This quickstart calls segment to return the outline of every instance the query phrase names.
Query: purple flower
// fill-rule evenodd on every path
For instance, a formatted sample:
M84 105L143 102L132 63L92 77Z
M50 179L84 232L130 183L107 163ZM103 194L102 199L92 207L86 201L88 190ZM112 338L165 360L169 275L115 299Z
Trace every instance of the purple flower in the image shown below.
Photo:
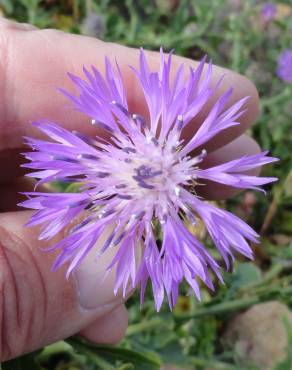
M286 49L279 55L277 63L277 74L279 78L286 82L292 83L292 49Z
M266 22L271 22L275 17L277 13L277 7L275 4L271 3L264 3L262 7L261 12L262 19Z
M170 82L171 54L166 60L161 50L160 71L150 73L144 53L140 52L140 70L133 69L141 85L149 110L150 122L138 114L129 112L128 105L119 67L114 68L106 58L106 78L92 66L91 72L84 68L85 80L68 74L79 90L79 96L74 96L65 91L62 92L72 100L76 108L91 118L91 123L107 132L107 139L99 137L89 138L78 132L70 132L52 122L42 122L34 123L51 141L26 138L33 151L24 155L31 162L24 166L35 171L27 175L39 179L38 184L54 181L80 182L81 193L27 193L28 198L21 206L37 210L29 222L29 226L43 224L39 239L51 239L63 228L69 229L66 237L51 248L60 252L54 264L54 270L68 262L68 275L78 266L98 240L104 240L99 255L111 248L115 250L115 256L107 269L116 269L115 292L121 289L125 295L127 288L140 286L142 303L147 282L151 279L156 309L160 308L166 293L171 308L176 302L180 283L185 279L200 300L199 279L212 289L211 270L222 281L220 267L204 246L186 227L186 219L196 225L198 218L202 219L218 251L228 267L237 252L252 259L252 251L247 241L256 243L258 235L246 224L233 214L205 202L196 195L196 188L205 179L243 189L256 189L277 179L247 175L245 171L276 161L265 152L240 158L208 169L199 169L206 155L206 149L201 149L195 157L190 154L199 148L205 148L205 144L223 130L239 124L238 119L244 112L245 97L227 109L225 108L233 90L228 90L218 98L194 136L188 142L182 139L182 130L199 114L214 94L218 86L211 87L212 66L210 62L203 75L205 58L196 69L191 68L186 81L183 66L178 69L174 81ZM137 251L142 256L139 263L136 259ZM162 234L162 240L158 240L157 229Z

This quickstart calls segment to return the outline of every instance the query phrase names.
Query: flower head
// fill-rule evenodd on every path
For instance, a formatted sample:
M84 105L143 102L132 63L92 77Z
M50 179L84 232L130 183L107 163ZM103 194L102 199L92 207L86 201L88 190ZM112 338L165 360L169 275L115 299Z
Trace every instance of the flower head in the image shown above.
M267 22L271 22L275 17L277 13L277 7L275 4L271 3L264 3L261 10L261 14L263 21Z
M279 55L277 63L277 74L279 78L286 82L292 83L292 49L286 49Z
M252 259L252 252L247 241L257 242L258 235L246 224L233 214L207 203L196 195L196 189L204 179L240 188L256 189L276 179L246 175L246 171L276 160L267 156L265 152L240 158L214 167L202 169L201 165L207 154L204 145L223 130L239 124L237 119L243 114L246 97L227 109L226 105L231 95L230 89L217 99L194 136L187 142L182 137L182 132L200 112L213 95L218 86L211 87L212 64L208 65L204 72L205 58L195 70L191 68L186 80L183 65L179 68L173 80L170 80L171 54L166 60L161 50L160 71L150 72L143 50L140 52L140 70L133 70L141 85L149 111L149 120L129 110L119 67L114 68L106 58L106 78L104 78L93 66L91 72L84 68L85 80L69 74L79 90L78 97L63 91L73 102L76 108L91 118L91 124L103 129L107 136L87 137L78 132L70 132L52 122L34 123L51 141L26 138L33 151L24 155L31 162L24 166L36 170L28 175L38 178L39 184L53 181L80 182L81 193L27 193L28 198L21 206L37 210L30 220L29 225L43 224L40 239L51 239L63 228L70 228L66 237L51 248L60 251L54 265L55 269L68 262L68 275L74 270L102 236L107 235L99 254L105 253L111 247L116 253L108 269L116 269L115 292L122 289L125 295L127 287L140 287L142 302L147 281L151 280L156 307L158 311L166 293L170 306L176 303L180 282L186 280L198 298L200 298L199 279L213 290L211 271L221 280L220 267L201 242L187 229L185 221L191 222L195 225L198 219L202 219L218 251L228 267L237 252ZM139 263L136 259L138 248L142 257ZM157 228L161 231L162 238L158 241Z

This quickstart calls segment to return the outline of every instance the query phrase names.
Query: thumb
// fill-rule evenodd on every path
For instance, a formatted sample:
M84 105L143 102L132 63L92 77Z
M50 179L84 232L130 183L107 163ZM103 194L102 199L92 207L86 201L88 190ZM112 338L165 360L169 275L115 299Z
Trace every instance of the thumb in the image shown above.
M121 296L114 296L113 290L114 280L113 274L109 274L104 278L106 268L112 256L106 254L98 260L97 264L85 260L84 264L76 275L66 280L64 268L52 273L51 266L55 257L53 253L44 253L45 243L37 240L38 230L23 227L30 217L31 212L12 212L0 214L0 358L0 362L30 351L78 332L94 340L105 343L115 342L122 338L127 325L127 319ZM93 249L98 250L98 245ZM88 283L89 289L85 289Z

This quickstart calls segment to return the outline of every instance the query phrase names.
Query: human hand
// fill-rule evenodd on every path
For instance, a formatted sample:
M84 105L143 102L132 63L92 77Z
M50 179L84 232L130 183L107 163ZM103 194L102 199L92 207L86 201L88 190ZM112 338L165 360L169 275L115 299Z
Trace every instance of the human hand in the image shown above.
M23 151L23 136L39 136L39 132L28 122L45 118L58 122L71 130L79 130L88 135L94 135L96 129L89 125L85 125L87 118L80 113L66 109L67 100L55 91L58 86L68 90L72 87L66 75L67 71L79 75L83 65L97 65L103 72L103 62L106 55L111 61L116 58L121 68L132 112L144 113L146 109L143 96L133 75L127 65L138 65L139 51L118 45L106 43L91 38L67 34L53 30L38 30L28 25L19 24L1 19L0 24L0 145L1 193L0 208L3 212L0 217L0 360L3 361L79 332L88 338L97 342L114 343L123 337L127 324L127 315L120 296L115 297L113 293L113 279L110 275L100 286L96 283L104 274L108 262L101 259L99 271L93 271L89 262L83 264L77 276L78 281L66 280L64 269L53 273L49 270L56 255L45 253L40 249L46 247L46 242L38 240L38 230L23 228L32 212L15 211L19 196L17 191L28 191L32 184L22 179L23 172L19 166L21 159L19 153ZM248 80L234 73L215 66L213 78L214 85L224 73L225 77L217 92L217 96L233 85L235 89L229 105L249 94L250 98L246 105L247 111L240 119L241 124L226 130L209 142L207 147L208 155L204 163L207 167L246 155L254 154L260 151L254 140L243 134L256 118L258 107L258 96L255 88ZM207 182L200 192L208 199L221 199L233 195L236 191L226 186ZM188 138L195 132L203 118L199 115L185 134ZM195 66L196 62L176 56L173 60L174 69L182 63ZM159 62L159 54L148 52L151 68L157 69Z

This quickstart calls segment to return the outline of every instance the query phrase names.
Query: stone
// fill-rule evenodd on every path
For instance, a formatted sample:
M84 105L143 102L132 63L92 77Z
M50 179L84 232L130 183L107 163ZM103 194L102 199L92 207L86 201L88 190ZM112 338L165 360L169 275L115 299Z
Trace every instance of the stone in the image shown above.
M230 322L223 337L225 342L235 351L239 359L244 366L251 365L257 366L260 369L266 370L273 369L278 363L286 358L288 342L287 333L283 320L286 316L291 326L292 324L292 312L282 303L275 301L265 303L257 304L245 312L234 317Z

